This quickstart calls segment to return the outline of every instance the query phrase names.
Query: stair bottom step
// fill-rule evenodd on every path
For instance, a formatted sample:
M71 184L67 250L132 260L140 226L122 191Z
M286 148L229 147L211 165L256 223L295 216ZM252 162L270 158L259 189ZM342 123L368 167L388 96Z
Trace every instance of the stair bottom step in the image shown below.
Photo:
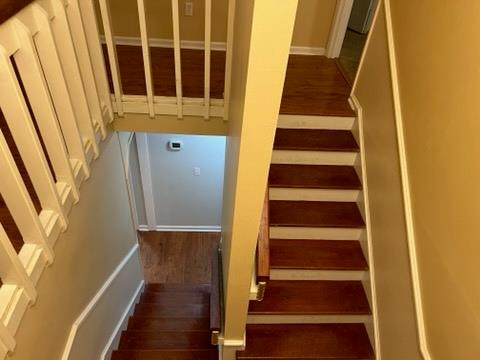
M111 359L114 360L218 360L218 352L215 348L211 350L178 351L147 350L118 350L114 352Z

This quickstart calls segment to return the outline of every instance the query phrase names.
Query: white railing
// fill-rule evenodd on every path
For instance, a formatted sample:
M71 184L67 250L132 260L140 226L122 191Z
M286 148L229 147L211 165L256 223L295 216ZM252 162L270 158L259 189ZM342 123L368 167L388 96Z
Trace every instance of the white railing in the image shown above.
M185 116L200 116L206 119L213 117L221 117L226 120L228 116L228 107L230 92L232 58L233 28L235 0L229 0L228 13L226 50L224 92L223 99L212 99L210 94L211 88L211 52L212 0L205 0L204 59L204 98L183 97L182 68L179 8L179 0L171 0L172 10L173 50L174 55L175 89L176 96L158 96L154 95L154 89L150 51L150 44L151 40L148 33L148 27L145 9L145 0L137 0L138 15L139 19L142 51L146 88L146 96L124 94L114 33L112 26L112 16L108 0L98 0L100 5L100 15L104 30L104 38L106 44L114 93L112 99L115 111L120 117L127 113L148 114L152 119L156 115L174 115L181 119Z
M15 334L24 313L37 297L36 285L44 267L55 260L54 245L60 234L68 228L68 217L71 207L80 200L80 186L90 175L90 164L100 153L100 141L107 136L107 126L113 119L113 111L93 3L89 0L37 0L0 25L0 106L7 128L0 129L0 193L22 237L23 244L18 255L4 225L0 224L0 359L15 348ZM21 157L42 209L37 212L29 189L20 171L17 156ZM14 141L17 149L10 148L5 136L8 132Z

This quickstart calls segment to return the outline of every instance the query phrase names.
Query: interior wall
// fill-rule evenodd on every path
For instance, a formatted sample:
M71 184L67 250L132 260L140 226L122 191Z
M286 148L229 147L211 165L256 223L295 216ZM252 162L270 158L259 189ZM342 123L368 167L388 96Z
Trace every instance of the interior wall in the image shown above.
M480 284L478 280L478 261L480 249L480 228L477 223L480 210L479 166L480 144L478 137L480 130L478 99L480 92L480 44L478 40L478 25L480 21L480 1L466 0L461 2L428 0L420 1L391 1L392 17L400 91L400 97L413 211L413 215L427 339L431 357L436 360L480 358Z
M337 0L299 0L298 15L296 20L292 42L292 46L298 46L326 48L327 42ZM110 2L114 32L117 36L140 37L136 0L123 0ZM147 18L149 36L153 38L172 39L171 1L164 1L146 0ZM204 27L204 0L191 0L194 5L194 16L184 16L185 2L188 0L179 0L181 40L203 41ZM221 42L226 42L227 15L228 11L228 0L213 0L212 5L212 41Z
M138 155L137 146L137 141L134 135L128 147L129 165L129 171L131 191L133 194L133 199L135 203L135 207L137 218L137 224L142 225L147 225L147 219L145 203L144 198L143 188L141 180L140 163Z
M147 226L143 188L140 175L146 175L150 172L153 194L153 202L156 219L156 229L161 230L175 229L180 230L202 229L207 230L220 230L222 205L224 168L225 164L225 136L210 136L150 133L147 137L150 169L140 169L139 157L146 155L137 152L136 140L132 143L130 156L132 160L130 164L133 189L135 196L139 226ZM168 144L170 140L179 140L184 144L180 151L170 151ZM195 176L194 169L199 168L200 174Z
M375 275L381 357L388 360L421 360L417 334L415 312L410 272L408 247L405 222L398 151L396 137L396 131L392 84L390 74L384 10L382 5L372 30L363 62L358 72L356 85L353 91L363 110L363 124L365 161L366 165L371 226L371 237L375 270Z
M100 157L92 163L91 177L82 185L80 202L74 206L69 217L69 228L60 237L55 246L55 260L52 266L46 268L37 286L38 299L34 306L28 309L16 334L17 347L11 358L17 360L45 360L60 359L72 325L76 319L118 265L136 243L136 237L129 209L127 191L118 138L111 134L102 144ZM104 326L95 329L97 338L104 339L111 335L113 329ZM113 302L109 305L114 309L115 316L123 311L119 302ZM141 275L139 259L131 266L137 269ZM107 316L104 320L109 325L113 319Z

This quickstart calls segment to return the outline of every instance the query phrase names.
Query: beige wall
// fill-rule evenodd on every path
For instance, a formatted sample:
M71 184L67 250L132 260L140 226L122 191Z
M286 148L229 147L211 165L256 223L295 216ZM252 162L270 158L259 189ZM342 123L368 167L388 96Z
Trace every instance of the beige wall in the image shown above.
M478 162L480 151L480 116L478 102L480 91L480 45L478 39L478 25L480 21L480 2L476 0L466 0L461 2L432 0L416 1L391 0L394 35L397 56L400 91L415 230L428 345L432 356L435 360L466 359L480 359L480 283L478 279L480 244L480 228L477 223L480 212L480 169Z
M285 75L289 49L297 0L265 0L261 1L249 0L237 1L237 19L235 27L235 40L230 117L227 141L222 232L224 259L224 270L226 318L225 335L227 340L243 341L252 268L265 192L274 136ZM275 29L276 23L283 25Z
M70 221L69 229L59 238L55 247L56 258L52 266L45 269L38 284L38 299L36 304L26 312L16 336L17 346L12 358L16 360L45 360L60 359L72 324L98 290L129 251L137 243L130 215L124 175L118 139L115 135L110 137L102 144L102 153L98 159L93 162L91 178L81 186L81 201L74 207L69 217ZM137 257L136 264L132 264L129 280L138 281L139 262ZM96 337L104 339L108 332L108 337L112 329L95 328ZM109 305L117 310L115 316L125 309L117 309L121 302L114 302ZM104 322L113 320L107 317Z
M403 204L396 137L394 110L392 94L384 12L383 7L372 30L369 44L363 64L359 71L356 87L353 92L363 109L363 124L365 159L367 170L368 191L371 221L371 230L373 257L375 268L376 294L378 303L379 336L382 359L390 360L421 360L417 336L406 232L403 211Z
M304 46L325 48L327 43L330 28L335 8L336 0L299 0L298 15L295 26L292 44L296 46ZM171 1L167 0L146 0L147 18L150 37L172 39ZM136 0L111 1L110 0L115 35L121 36L130 36L139 37L139 25L137 11ZM194 17L183 16L185 0L179 0L181 35L182 40L191 40L202 41L204 30L204 0L192 0L194 4ZM212 5L212 41L226 42L226 24L228 9L228 0L213 0ZM282 24L278 21L271 24L277 28Z

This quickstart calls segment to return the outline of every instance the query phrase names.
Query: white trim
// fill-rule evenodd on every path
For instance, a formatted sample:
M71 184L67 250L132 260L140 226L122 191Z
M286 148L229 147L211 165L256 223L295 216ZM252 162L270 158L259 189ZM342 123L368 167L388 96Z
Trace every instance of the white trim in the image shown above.
M147 220L147 222L149 229L154 230L157 222L155 209L153 188L151 170L151 165L148 146L148 133L135 133L137 143L137 147L140 169L141 180L143 189L145 209Z
M333 21L330 30L329 38L327 43L326 56L329 58L335 58L339 57L345 36L345 35L354 1L355 0L337 0L337 2Z
M360 153L361 172L363 195L363 203L365 222L365 230L367 238L367 246L369 269L370 293L372 317L374 332L374 346L377 360L381 360L381 348L378 310L378 306L376 288L375 265L374 261L371 228L371 220L369 204L367 169L365 153L365 146L363 120L363 110L357 98L352 94L350 98L350 103L354 108L357 115Z
M75 321L72 326L65 346L64 351L61 357L62 360L68 360L70 355L75 338L78 330L91 313L95 308L97 304L115 280L132 257L139 249L139 245L135 244L107 279L102 286L91 300L87 305L82 312Z
M397 135L397 141L400 163L402 185L406 225L411 272L413 286L417 323L421 353L425 360L432 359L428 347L422 301L421 283L418 265L414 222L407 160L406 151L404 129L399 86L393 29L390 6L390 0L384 0L386 25L391 76Z
M101 355L100 360L109 360L111 355L111 354L118 345L120 338L122 330L126 329L128 322L129 317L133 314L134 308L139 300L145 284L143 279L137 288L125 310L110 337Z
M141 231L151 231L178 232L221 232L221 226L204 226L194 225L190 226L180 225L157 225L152 229L147 225L139 225L138 230Z
M327 49L319 47L295 46L290 46L290 54L295 55L325 55ZM114 41L116 45L141 46L141 37L115 36ZM150 38L148 40L150 47L171 48L175 47L172 39ZM204 50L205 46L204 41L182 40L179 45L183 49ZM226 42L211 42L211 51L226 51ZM101 34L101 42L105 44L105 36Z

